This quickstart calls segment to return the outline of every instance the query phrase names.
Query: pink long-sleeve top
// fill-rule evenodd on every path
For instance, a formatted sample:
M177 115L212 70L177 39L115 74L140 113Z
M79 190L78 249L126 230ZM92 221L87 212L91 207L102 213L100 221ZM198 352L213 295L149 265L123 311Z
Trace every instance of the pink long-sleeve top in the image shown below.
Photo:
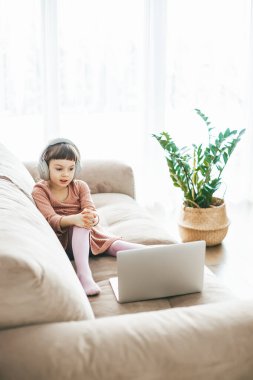
M63 201L56 200L53 195L50 189L47 181L43 180L35 184L32 195L37 207L44 216L55 232L63 246L64 250L68 247L69 231L69 227L65 228L61 228L60 221L63 216L71 215L80 213L85 208L96 211L96 209L91 197L89 186L84 181L78 180L73 180L70 184L67 198ZM97 254L105 252L114 241L120 239L119 237L111 236L103 232L102 228L99 226L91 228L90 235L90 247L93 254Z

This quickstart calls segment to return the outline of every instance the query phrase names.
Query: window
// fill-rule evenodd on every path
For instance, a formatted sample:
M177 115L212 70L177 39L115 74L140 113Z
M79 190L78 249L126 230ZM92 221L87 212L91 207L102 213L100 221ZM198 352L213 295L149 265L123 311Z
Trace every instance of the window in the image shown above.
M239 145L226 170L227 194L231 199L252 199L253 170L251 162L252 120L252 51L251 0L98 0L22 0L0 0L0 121L1 141L23 160L37 159L46 141L59 136L69 138L77 143L85 158L112 158L128 161L136 171L142 197L148 200L155 197L162 200L172 194L172 189L168 187L169 179L165 161L159 148L151 137L151 133L167 129L180 145L202 141L206 135L203 125L194 112L194 108L200 108L219 129L229 127L233 129L247 128L247 135ZM238 195L237 182L245 184ZM236 171L237 177L231 175Z

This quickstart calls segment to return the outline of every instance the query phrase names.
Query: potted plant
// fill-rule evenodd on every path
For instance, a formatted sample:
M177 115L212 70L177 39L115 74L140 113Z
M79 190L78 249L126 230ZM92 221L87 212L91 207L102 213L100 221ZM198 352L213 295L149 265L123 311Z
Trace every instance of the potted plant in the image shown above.
M222 173L227 164L230 157L246 129L239 130L241 131L227 129L223 132L214 135L214 128L210 126L211 123L206 115L198 109L194 109L204 122L207 128L208 134L208 143L206 146L193 144L191 146L179 148L175 143L169 133L164 131L158 134L152 135L159 143L164 150L169 171L174 186L179 188L183 191L184 200L179 222L179 231L183 242L197 240L205 240L208 246L219 244L225 237L228 229L229 223L226 213L225 203L223 198L218 198L214 196L215 192L219 189L222 183Z

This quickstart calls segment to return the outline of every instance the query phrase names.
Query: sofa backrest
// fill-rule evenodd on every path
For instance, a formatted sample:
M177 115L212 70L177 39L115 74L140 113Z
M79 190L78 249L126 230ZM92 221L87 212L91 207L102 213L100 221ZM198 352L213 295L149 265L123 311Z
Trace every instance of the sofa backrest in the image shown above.
M134 176L133 169L128 165L120 161L114 160L105 160L96 159L92 160L87 160L82 162L82 167L80 172L77 178L86 182L89 186L92 194L103 193L119 193L128 195L135 199L135 189ZM33 161L34 162L24 162L24 164L36 182L40 179L39 174L37 167L37 162Z
M24 194L32 200L31 194L33 189L34 183L33 179L27 170L19 159L2 144L0 142L0 178L6 178L13 182Z

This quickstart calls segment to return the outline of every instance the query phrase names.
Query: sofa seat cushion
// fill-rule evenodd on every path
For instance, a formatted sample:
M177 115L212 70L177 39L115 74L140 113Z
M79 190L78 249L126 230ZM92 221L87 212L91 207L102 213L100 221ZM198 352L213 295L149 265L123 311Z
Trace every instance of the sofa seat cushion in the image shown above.
M101 225L107 229L110 233L121 237L125 240L149 245L156 244L169 244L177 242L170 234L170 233L163 225L159 225L154 222L154 218L152 216L145 208L140 205L131 197L125 194L113 193L101 193L99 194L93 194L92 197L98 211L100 217Z
M152 300L137 302L133 302L121 304L117 302L108 278L117 276L117 265L116 258L106 255L90 256L90 266L95 280L101 288L102 292L97 296L93 297L89 297L90 301L95 317L104 317L122 314L135 313L147 311L153 311L178 307L189 306L221 302L229 300L234 300L235 298L231 291L227 289L207 267L205 267L204 278L204 284L203 291L199 293L195 293L184 295Z
M12 182L0 178L0 234L1 238L0 253L0 328L7 328L16 326L57 321L63 321L89 319L94 317L88 300L84 291L66 254L53 231L36 207Z

